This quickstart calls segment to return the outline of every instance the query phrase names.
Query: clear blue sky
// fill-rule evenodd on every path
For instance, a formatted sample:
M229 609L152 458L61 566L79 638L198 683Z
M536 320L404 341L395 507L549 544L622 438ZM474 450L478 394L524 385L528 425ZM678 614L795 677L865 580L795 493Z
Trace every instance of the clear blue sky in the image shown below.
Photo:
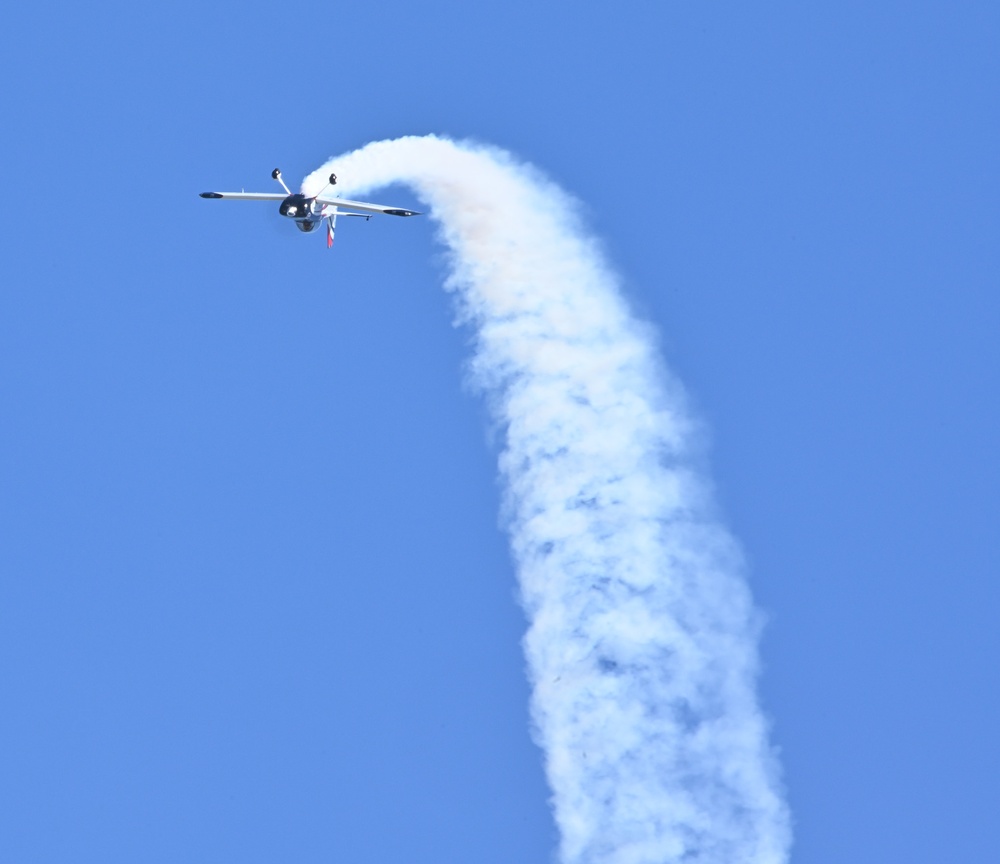
M454 329L429 222L383 219L342 225L334 252L280 222L274 207L200 201L203 189L270 190L276 164L292 184L330 156L377 138L430 131L493 142L536 164L581 199L640 316L652 321L712 434L712 466L720 500L751 561L753 593L767 614L762 695L782 757L796 828L795 864L991 860L1000 844L999 412L1000 6L986 2L796 4L529 2L188 3L99 2L16 4L0 31L0 148L6 188L0 223L0 862L287 862L547 862L555 845L538 752L529 737L513 573L498 526L494 455L482 406L461 387L467 333ZM406 189L379 196L409 207Z

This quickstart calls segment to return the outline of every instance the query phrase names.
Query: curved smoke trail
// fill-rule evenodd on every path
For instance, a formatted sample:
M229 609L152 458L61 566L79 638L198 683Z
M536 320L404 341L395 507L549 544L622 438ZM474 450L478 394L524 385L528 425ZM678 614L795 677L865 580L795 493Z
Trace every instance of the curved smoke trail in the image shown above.
M666 862L777 864L786 860L790 839L789 820L755 693L757 622L733 541L715 519L705 484L694 470L690 445L693 431L680 389L661 367L649 334L631 317L607 264L574 219L575 202L535 172L501 151L430 136L377 142L332 160L305 179L302 191L314 194L334 169L346 194L359 194L389 183L406 183L429 206L451 258L446 287L456 295L461 319L475 329L472 378L483 389L506 436L499 467L505 483L505 510L529 627L524 643L533 690L531 707L536 739L544 750L564 864L662 864Z

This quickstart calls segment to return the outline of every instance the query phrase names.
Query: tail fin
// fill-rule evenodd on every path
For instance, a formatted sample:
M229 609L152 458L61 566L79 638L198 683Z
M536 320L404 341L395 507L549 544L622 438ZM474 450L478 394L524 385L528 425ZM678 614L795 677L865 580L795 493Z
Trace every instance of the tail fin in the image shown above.
M333 244L334 239L336 215L336 214L327 217L328 226L327 231L327 248L331 248Z

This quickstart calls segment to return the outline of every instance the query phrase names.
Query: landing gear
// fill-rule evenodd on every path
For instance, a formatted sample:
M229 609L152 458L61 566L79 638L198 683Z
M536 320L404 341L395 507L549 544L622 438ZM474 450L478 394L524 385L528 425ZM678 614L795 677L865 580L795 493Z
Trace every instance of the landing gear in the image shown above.
M276 168L271 173L272 178L279 182L286 192L290 195L292 194L284 182L282 178L280 169Z

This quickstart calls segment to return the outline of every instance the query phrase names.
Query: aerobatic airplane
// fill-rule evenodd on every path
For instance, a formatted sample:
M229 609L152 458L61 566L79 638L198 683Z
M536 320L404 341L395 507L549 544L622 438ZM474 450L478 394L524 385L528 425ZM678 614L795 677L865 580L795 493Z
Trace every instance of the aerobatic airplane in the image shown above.
M421 214L411 210L343 199L324 193L337 182L335 173L330 175L329 182L317 195L310 197L300 193L292 193L284 182L279 169L274 169L271 176L282 185L286 193L211 192L200 193L200 197L210 199L267 200L280 200L279 214L293 220L300 231L307 233L314 232L325 219L327 226L327 247L332 247L337 216L371 219L371 215L382 214L407 217Z

